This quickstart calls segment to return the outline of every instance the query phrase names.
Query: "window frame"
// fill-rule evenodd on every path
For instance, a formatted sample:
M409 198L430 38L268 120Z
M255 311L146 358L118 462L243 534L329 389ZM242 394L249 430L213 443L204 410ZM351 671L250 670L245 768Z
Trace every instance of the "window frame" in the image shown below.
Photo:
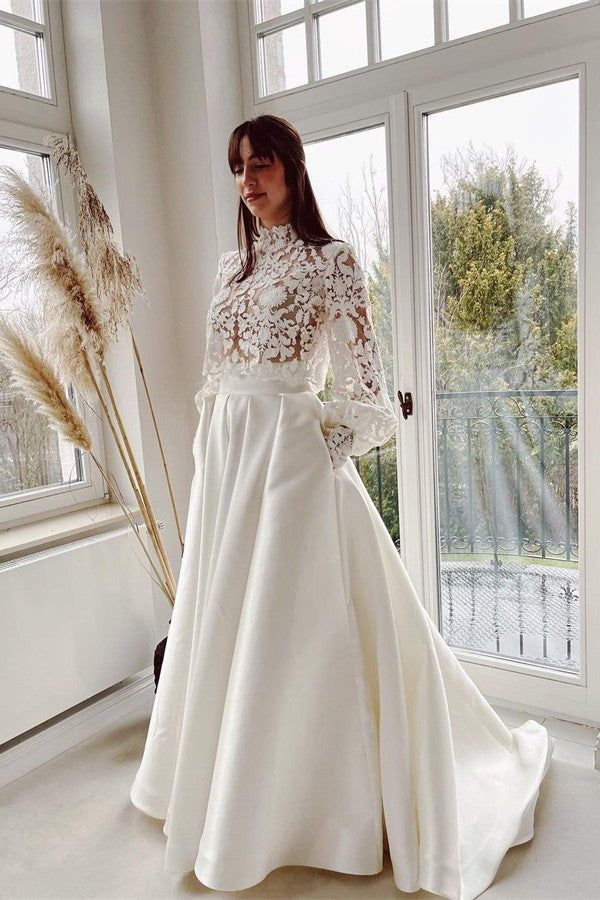
M72 186L68 178L56 170L44 141L45 135L52 134L64 136L72 134L67 85L67 74L62 29L62 18L59 0L37 0L44 8L45 27L48 43L48 65L52 97L43 97L10 88L0 87L0 147L39 153L47 157L50 183L54 185L54 196L57 212L62 221L77 235L76 202ZM0 496L0 532L25 524L95 505L108 499L109 493L97 468L87 453L83 452L81 458L83 477L80 482L44 486L15 494ZM97 400L87 403L75 390L76 404L90 431L95 453L104 466L105 453L100 406ZM4 12L0 20L21 18Z
M598 270L592 250L600 229L597 218L590 215L598 179L591 177L591 167L600 172L591 148L597 144L598 121L592 122L592 110L599 106L590 99L598 93L595 80L600 60L600 45L596 37L593 51L583 45L553 53L545 66L543 57L519 66L519 73L477 74L468 85L468 76L463 75L449 84L430 86L413 92L409 106L410 164L415 174L411 186L414 231L413 242L414 254L413 283L419 335L429 334L431 309L427 299L431 291L429 208L427 164L426 117L430 114L574 78L578 79L579 147L578 241L578 410L579 426L580 520L581 554L579 566L581 642L579 674L550 669L542 673L525 661L489 656L481 652L452 648L455 654L485 693L516 704L523 701L536 707L584 718L600 704L597 675L598 665L591 650L592 642L600 631L600 616L593 601L596 578L593 550L599 530L585 511L595 504L595 479L586 477L592 468L592 452L587 439L597 428L598 415L593 407L592 341L589 330L599 329L593 323L594 269ZM427 561L422 595L429 614L438 622L437 598L440 575L436 550L437 529L435 460L431 377L423 359L417 375L418 391L422 399L422 418L429 425L420 429L420 469L433 469L426 494L422 499L422 528L419 534Z
M41 21L34 20L15 14L0 10L0 25L4 25L27 34L33 35L40 34L44 40L45 50L45 61L46 68L40 72L40 81L48 87L48 95L42 95L30 92L0 84L0 91L33 100L56 104L56 83L54 73L54 67L52 39L52 27L50 23L50 11L49 0L33 0L35 7L42 10Z
M557 61L557 65L523 74L510 79L505 76L487 83L461 87L455 92L441 88L414 92L409 106L410 150L411 167L414 174L411 185L414 235L414 282L419 335L432 335L430 295L432 290L431 260L432 256L429 208L430 203L426 125L429 115L475 103L518 94L522 91L576 79L578 86L578 258L578 418L580 431L579 470L583 486L586 463L586 415L584 409L588 391L584 361L587 350L584 341L584 319L592 288L586 279L588 238L586 207L588 172L586 165L586 142L589 130L589 106L587 100L590 88L587 60ZM429 575L436 566L435 582L441 578L435 544L439 526L435 501L437 493L437 472L433 465L431 486L436 490L424 499L425 519L430 525L423 534L423 539L428 545ZM433 372L426 367L424 358L418 376L423 418L434 423L432 400L434 393ZM579 674L549 670L545 677L551 680L568 684L584 684L587 659L585 646L582 640L581 655L581 670ZM421 444L421 467L426 468L436 460L434 428L423 429ZM497 660L476 652L453 648L458 658L467 661L476 659L490 667L507 668L507 659ZM428 612L437 621L437 587L432 579L422 585ZM584 516L585 490L580 498L580 521L581 547L585 548L586 540ZM584 548L579 570L584 596L586 572ZM527 672L531 667L526 663L511 661L513 671ZM585 625L584 606L582 602L582 631Z
M478 31L449 40L449 23L448 0L428 0L433 4L434 18L434 44L412 52L384 59L380 59L378 0L304 0L303 8L260 22L255 21L255 0L243 0L246 14L245 26L249 32L251 45L253 97L254 104L264 103L357 74L396 64L405 60L416 59L458 45L551 19L563 15L598 6L600 0L587 0L565 7L528 17L524 15L524 0L506 0L509 11L509 22L483 31ZM323 14L358 4L364 2L366 17L367 65L324 78L319 78L318 17ZM308 81L302 85L267 94L260 93L266 84L266 75L261 50L261 38L301 22L305 24Z

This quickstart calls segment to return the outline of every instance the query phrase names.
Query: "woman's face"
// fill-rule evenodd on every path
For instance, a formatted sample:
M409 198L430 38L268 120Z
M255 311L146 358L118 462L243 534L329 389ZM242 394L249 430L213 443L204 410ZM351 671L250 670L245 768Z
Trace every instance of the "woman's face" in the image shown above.
M288 222L290 218L289 190L285 182L283 163L276 154L273 163L267 158L256 157L248 137L244 136L240 144L241 163L235 167L234 172L236 186L244 202L253 215L259 218L267 228L275 224L283 224Z

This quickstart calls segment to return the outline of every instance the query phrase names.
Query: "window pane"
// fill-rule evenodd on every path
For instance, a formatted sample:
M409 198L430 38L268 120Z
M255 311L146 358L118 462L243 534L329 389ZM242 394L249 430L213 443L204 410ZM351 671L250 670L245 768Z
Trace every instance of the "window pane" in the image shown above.
M578 81L574 79L430 114L427 120L430 202L433 347L434 352L439 541L442 633L450 645L574 672L580 669L579 569L578 384Z
M297 86L306 83L308 79L307 66L305 32L304 22L267 35L260 39L259 48L262 54L265 77L265 86L266 94L270 94Z
M39 56L43 51L43 39L34 35L19 31L0 24L0 85L6 87L41 95L42 91L39 67Z
M406 0L400 3L395 0L379 0L380 24L381 58L386 59L406 54L433 45L435 41L434 32L433 0Z
M39 9L39 15L37 15L36 5L33 0L0 0L0 11L8 12L38 22L42 22L41 11L41 6Z
M291 12L303 8L304 4L303 0L255 0L255 13L257 22L262 22Z
M368 60L366 34L366 18L365 3L361 2L317 17L320 60L320 77L324 78L362 67L367 65Z
M81 453L49 426L47 418L29 401L13 387L8 371L0 360L0 498L53 485L70 484L83 479ZM44 184L44 175L42 156L0 147L0 165L9 165L33 183ZM2 293L3 310L10 320L11 313L16 313L35 333L36 323L36 309L15 291L11 294ZM0 217L0 242L6 236L8 229L7 222Z
M524 16L529 17L545 13L570 6L583 0L524 0Z
M509 7L508 0L462 0L448 0L449 40L503 25L509 23Z
M380 348L390 398L394 396L391 304L388 187L385 126L379 125L350 133L305 143L308 174L328 231L334 237L349 241L353 246L366 273L374 327ZM391 438L383 448L375 449L353 460L395 543L399 547L397 466L395 438ZM323 391L319 395L322 400L330 399L331 375L329 370Z

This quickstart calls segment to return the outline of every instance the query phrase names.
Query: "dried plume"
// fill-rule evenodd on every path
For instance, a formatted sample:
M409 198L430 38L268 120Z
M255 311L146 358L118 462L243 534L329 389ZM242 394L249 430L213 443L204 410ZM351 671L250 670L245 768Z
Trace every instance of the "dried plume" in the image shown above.
M43 356L36 340L24 330L9 323L5 316L0 316L0 354L16 389L37 405L42 413L47 416L51 424L64 438L83 450L92 450L92 441L87 426L70 401L58 376Z
M75 383L82 390L92 390L84 354L95 354L103 362L108 345L108 335L85 260L75 248L71 234L54 213L50 200L42 188L35 189L17 172L9 166L0 166L0 214L8 221L10 228L9 234L3 241L3 265L11 265L6 280L11 289L30 290L47 313L48 329L46 336L48 348L54 357L61 360L64 376ZM7 262L12 253L12 264Z
M56 164L69 175L77 193L79 230L83 247L99 298L103 305L105 317L111 334L116 337L121 326L130 320L133 295L144 293L136 260L130 254L121 252L114 241L114 230L107 212L88 178L72 139L69 135L51 134L44 139Z

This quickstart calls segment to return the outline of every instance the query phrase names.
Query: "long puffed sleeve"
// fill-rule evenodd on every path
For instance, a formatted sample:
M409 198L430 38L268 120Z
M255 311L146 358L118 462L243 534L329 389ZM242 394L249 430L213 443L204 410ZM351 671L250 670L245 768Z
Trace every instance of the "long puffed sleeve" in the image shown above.
M376 446L384 444L394 433L398 423L387 389L379 348L373 327L370 302L365 274L350 245L340 241L336 245L324 272L325 323L333 381L330 400L324 402L321 421L334 464L342 462L347 455L359 456Z
M194 397L195 403L199 409L204 396L218 392L220 377L218 370L218 361L220 357L222 341L220 336L216 334L212 326L210 305L206 321L206 334L205 349L202 370L202 375L206 377L204 383ZM213 299L222 287L224 278L223 269L224 259L229 251L225 251L219 258L216 275L213 283L212 294Z

